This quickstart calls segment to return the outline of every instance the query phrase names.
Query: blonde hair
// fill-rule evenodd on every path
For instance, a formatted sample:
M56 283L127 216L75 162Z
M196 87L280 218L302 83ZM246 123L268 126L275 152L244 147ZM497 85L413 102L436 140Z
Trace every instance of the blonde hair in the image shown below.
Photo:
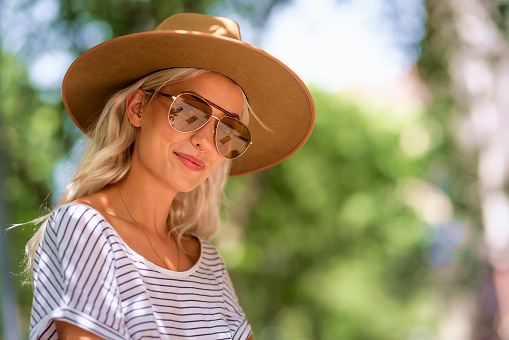
M25 270L29 275L29 282L33 282L33 263L36 250L45 232L48 219L52 212L63 205L85 196L96 193L108 185L116 183L124 177L131 166L132 146L136 135L136 131L127 118L125 112L125 102L127 97L138 88L142 89L146 94L150 94L152 100L162 88L172 83L189 79L210 71L196 68L173 68L156 72L148 75L129 86L114 93L106 103L97 123L92 128L89 141L84 152L79 166L73 178L66 188L60 200L50 213L31 222L41 225L35 234L28 242L25 248L26 258L26 266ZM223 189L229 174L231 164L231 160L226 160L203 182L190 192L179 192L175 197L171 206L167 221L174 231L178 232L179 239L186 234L194 234L205 239L209 239L219 231L220 223L219 211ZM247 124L251 110L243 91L244 107L241 116L242 121Z

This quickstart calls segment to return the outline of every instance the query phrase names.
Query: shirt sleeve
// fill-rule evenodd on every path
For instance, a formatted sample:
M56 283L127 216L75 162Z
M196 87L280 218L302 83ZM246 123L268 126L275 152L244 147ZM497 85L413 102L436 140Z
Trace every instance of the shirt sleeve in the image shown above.
M54 320L65 321L107 339L126 339L127 335L122 314L116 277L112 234L108 230L109 226L97 212L88 206L75 204L62 206L53 213L47 223L45 233L34 258L34 293L31 317L30 339L58 339Z
M247 339L252 332L251 327L247 319L245 314L240 306L238 299L233 287L230 277L225 267L223 275L223 281L224 285L223 290L224 294L224 298L226 306L226 316L232 338L234 340L243 340Z

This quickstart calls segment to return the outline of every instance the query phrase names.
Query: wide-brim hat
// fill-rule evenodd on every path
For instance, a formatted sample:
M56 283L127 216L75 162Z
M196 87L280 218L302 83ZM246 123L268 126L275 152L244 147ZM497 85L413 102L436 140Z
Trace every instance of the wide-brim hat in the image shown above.
M266 129L252 116L249 121L253 143L242 156L232 161L231 177L256 172L272 166L286 159L301 147L311 134L315 119L315 108L310 92L298 76L284 64L268 53L254 46L241 41L238 24L229 19L198 14L183 13L169 17L153 31L131 34L106 41L86 51L70 66L64 78L62 87L63 101L68 113L76 125L86 134L98 119L106 102L113 93L156 71L176 67L189 67L207 69L221 74L231 79L243 89L254 112L270 130Z

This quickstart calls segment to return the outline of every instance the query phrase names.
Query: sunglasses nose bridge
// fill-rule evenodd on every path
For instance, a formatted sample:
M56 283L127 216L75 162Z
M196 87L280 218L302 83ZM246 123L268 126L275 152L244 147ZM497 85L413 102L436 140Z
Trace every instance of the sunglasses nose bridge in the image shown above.
M215 134L218 122L221 120L218 117L211 114L210 115L206 121L199 127L191 132L194 134L195 138L201 139L202 141L207 140L207 143L215 144L214 142L215 138ZM210 122L212 122L212 127L210 127ZM215 117L215 120L211 119ZM207 139L211 138L211 140Z
M217 122L214 122L214 134L217 128L217 125L221 122L221 118L218 117L212 114L210 114L209 120L207 121L210 121L212 117L213 118L217 120Z
M218 117L212 114L211 113L211 117L214 118L215 118L218 122L222 119Z

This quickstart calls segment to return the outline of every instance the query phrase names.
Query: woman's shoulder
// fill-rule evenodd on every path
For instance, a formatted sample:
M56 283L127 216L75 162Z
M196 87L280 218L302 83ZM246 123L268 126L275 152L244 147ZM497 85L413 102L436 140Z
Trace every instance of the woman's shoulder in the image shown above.
M75 232L80 230L92 232L112 228L104 217L99 206L89 196L62 205L55 209L48 220L48 228L54 230L56 234L65 234L69 232Z
M90 229L106 222L105 220L99 212L91 206L82 203L74 202L70 202L55 209L48 220L48 227L61 232L67 230L83 229L85 228Z
M202 259L208 261L206 262L210 264L213 265L225 266L224 260L223 259L218 250L214 244L208 240L200 239L201 247L201 253Z
M42 240L39 249L39 256L57 254L61 260L71 260L74 254L81 254L87 249L92 248L107 251L112 247L108 246L116 241L116 236L112 228L106 221L93 207L80 203L70 202L55 209L47 221Z
M50 221L57 221L61 220L65 218L72 218L70 219L78 218L82 218L85 216L91 217L92 216L100 215L98 211L92 206L79 202L69 202L58 207L53 211L50 217Z
M81 197L69 203L72 204L79 204L87 206L99 213L101 213L105 210L104 207L105 202L109 202L110 201L108 193L109 190L103 189L93 194Z
M58 219L67 218L74 219L93 218L99 222L108 220L104 217L105 213L104 205L105 197L104 192L100 191L96 193L79 198L71 202L64 204L56 209L54 211L52 215L53 219Z
M219 255L218 251L216 247L210 240L204 239L196 235L192 235L195 237L199 240L200 243L202 248L202 252L210 254Z

